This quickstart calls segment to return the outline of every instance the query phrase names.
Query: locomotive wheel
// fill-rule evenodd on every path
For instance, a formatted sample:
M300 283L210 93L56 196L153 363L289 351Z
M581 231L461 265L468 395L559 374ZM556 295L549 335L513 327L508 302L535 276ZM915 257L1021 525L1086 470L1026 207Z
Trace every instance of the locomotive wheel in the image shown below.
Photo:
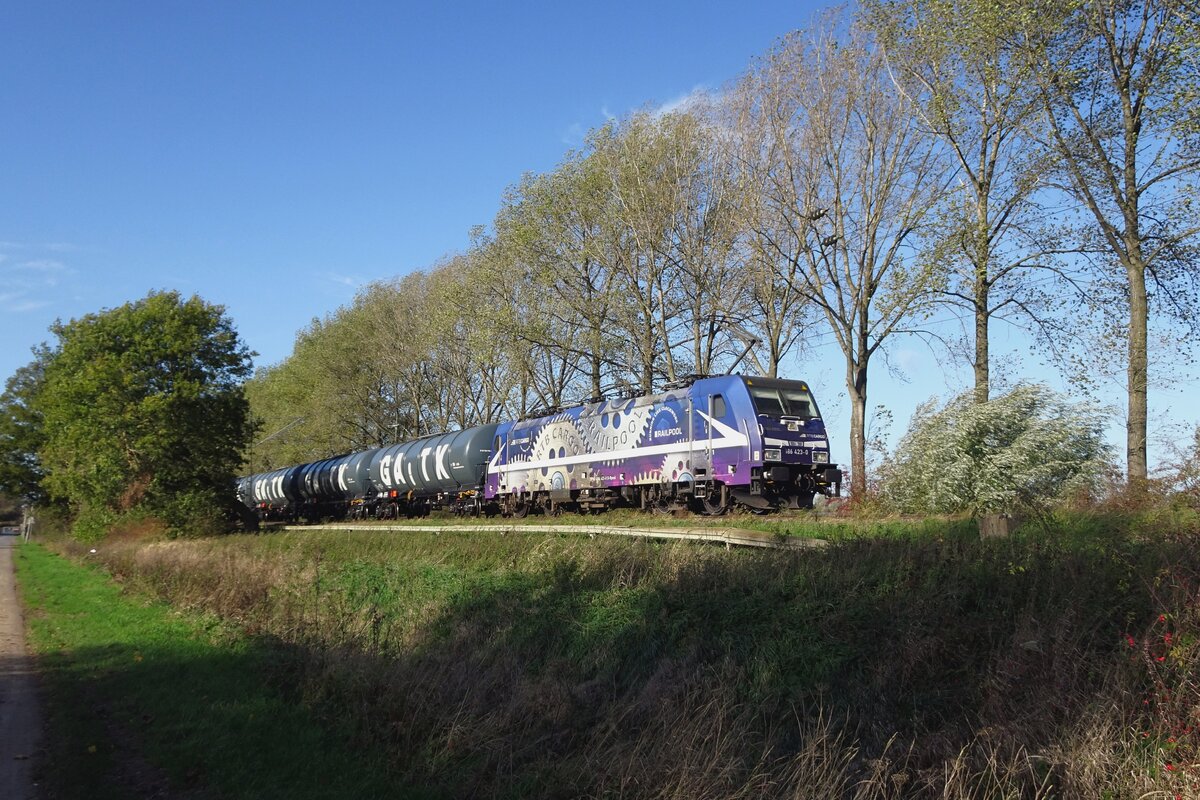
M723 502L719 492L711 492L706 496L696 500L697 509L701 515L708 516L720 516L724 514L729 510L729 506L727 502Z
M526 501L520 500L522 501L514 501L509 508L509 516L519 519L524 518L528 515L530 508L530 504Z
M664 515L670 514L675 510L676 506L673 498L667 494L665 490L659 489L651 501L651 508L654 513Z

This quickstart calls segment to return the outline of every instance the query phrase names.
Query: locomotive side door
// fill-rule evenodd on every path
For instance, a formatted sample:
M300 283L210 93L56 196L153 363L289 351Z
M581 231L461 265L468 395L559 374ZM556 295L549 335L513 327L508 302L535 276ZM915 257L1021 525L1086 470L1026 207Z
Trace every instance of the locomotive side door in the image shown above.
M715 403L715 396L710 393L707 397L707 403L708 407L707 412L708 420L706 420L706 447L705 456L706 464L711 470L712 460L712 452L713 448L712 444L713 426L710 420L714 419Z
M704 448L701 463L696 465L696 482L694 488L694 495L698 498L707 497L711 486L713 464L712 427L711 420L713 416L714 402L713 394L706 395L707 417L704 421L705 429L705 435L702 443Z

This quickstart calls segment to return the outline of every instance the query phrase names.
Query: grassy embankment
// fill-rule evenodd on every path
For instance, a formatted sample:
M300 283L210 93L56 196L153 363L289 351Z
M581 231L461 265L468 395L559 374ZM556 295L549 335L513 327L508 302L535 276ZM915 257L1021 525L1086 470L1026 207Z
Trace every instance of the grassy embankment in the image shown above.
M1183 512L1131 517L1070 516L1002 540L978 541L963 524L883 525L818 552L760 552L604 538L314 531L174 542L110 541L95 556L130 589L215 617L274 649L270 671L331 726L346 730L367 750L384 752L398 791L418 786L446 796L827 797L1088 797L1199 796L1197 664L1200 624L1200 520Z

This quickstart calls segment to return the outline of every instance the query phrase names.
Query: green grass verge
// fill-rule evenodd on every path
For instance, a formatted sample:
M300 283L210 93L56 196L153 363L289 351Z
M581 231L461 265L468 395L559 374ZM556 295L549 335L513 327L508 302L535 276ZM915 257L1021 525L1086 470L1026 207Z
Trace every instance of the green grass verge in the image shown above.
M394 796L380 762L349 748L347 732L327 729L265 677L280 652L257 641L233 634L216 622L127 596L99 570L72 563L36 545L24 545L17 552L18 574L27 611L31 645L38 657L46 700L47 758L42 777L51 797L97 800L158 795L167 783L167 796L247 798L353 798Z

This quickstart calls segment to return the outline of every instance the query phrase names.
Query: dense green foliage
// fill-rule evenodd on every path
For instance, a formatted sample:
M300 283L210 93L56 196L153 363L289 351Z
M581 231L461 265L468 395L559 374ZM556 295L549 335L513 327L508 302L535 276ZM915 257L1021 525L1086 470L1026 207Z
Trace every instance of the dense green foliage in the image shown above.
M898 526L809 553L769 553L588 537L301 532L159 543L114 542L95 555L127 585L181 606L203 609L283 643L292 657L278 664L278 676L336 723L351 725L365 743L386 749L398 792L417 787L442 796L811 797L1133 797L1189 791L1200 742L1191 713L1200 700L1195 674L1200 622L1194 602L1200 576L1200 522L1192 514L1163 511L1156 517L1058 517L1009 539L980 541L962 526Z
M44 374L31 406L40 416L42 444L38 455L47 491L66 500L79 515L80 534L101 533L115 515L137 509L160 515L175 529L215 530L232 499L232 480L253 429L241 382L249 373L249 355L220 307L171 292L152 293L143 299L51 327L58 340L46 356Z
M882 469L882 495L886 504L907 513L1003 512L1044 505L1092 489L1106 466L1108 453L1102 438L1107 412L1091 404L1074 404L1041 385L1023 385L980 405L971 394L960 395L939 409L932 400L917 409L906 434Z
M43 475L38 455L45 442L45 438L41 415L34 402L42 386L48 353L42 349L31 363L18 369L7 381L4 393L0 397L0 492L30 502L46 499L41 482Z
M213 791L226 798L375 798L389 795L383 772L362 753L345 746L345 732L321 726L309 712L268 679L280 654L209 617L183 616L171 608L126 597L97 570L75 565L33 545L20 548L17 561L23 596L30 611L30 642L39 656L39 675L47 707L48 731L41 783L57 798L85 797L97 800L158 796L208 796Z

